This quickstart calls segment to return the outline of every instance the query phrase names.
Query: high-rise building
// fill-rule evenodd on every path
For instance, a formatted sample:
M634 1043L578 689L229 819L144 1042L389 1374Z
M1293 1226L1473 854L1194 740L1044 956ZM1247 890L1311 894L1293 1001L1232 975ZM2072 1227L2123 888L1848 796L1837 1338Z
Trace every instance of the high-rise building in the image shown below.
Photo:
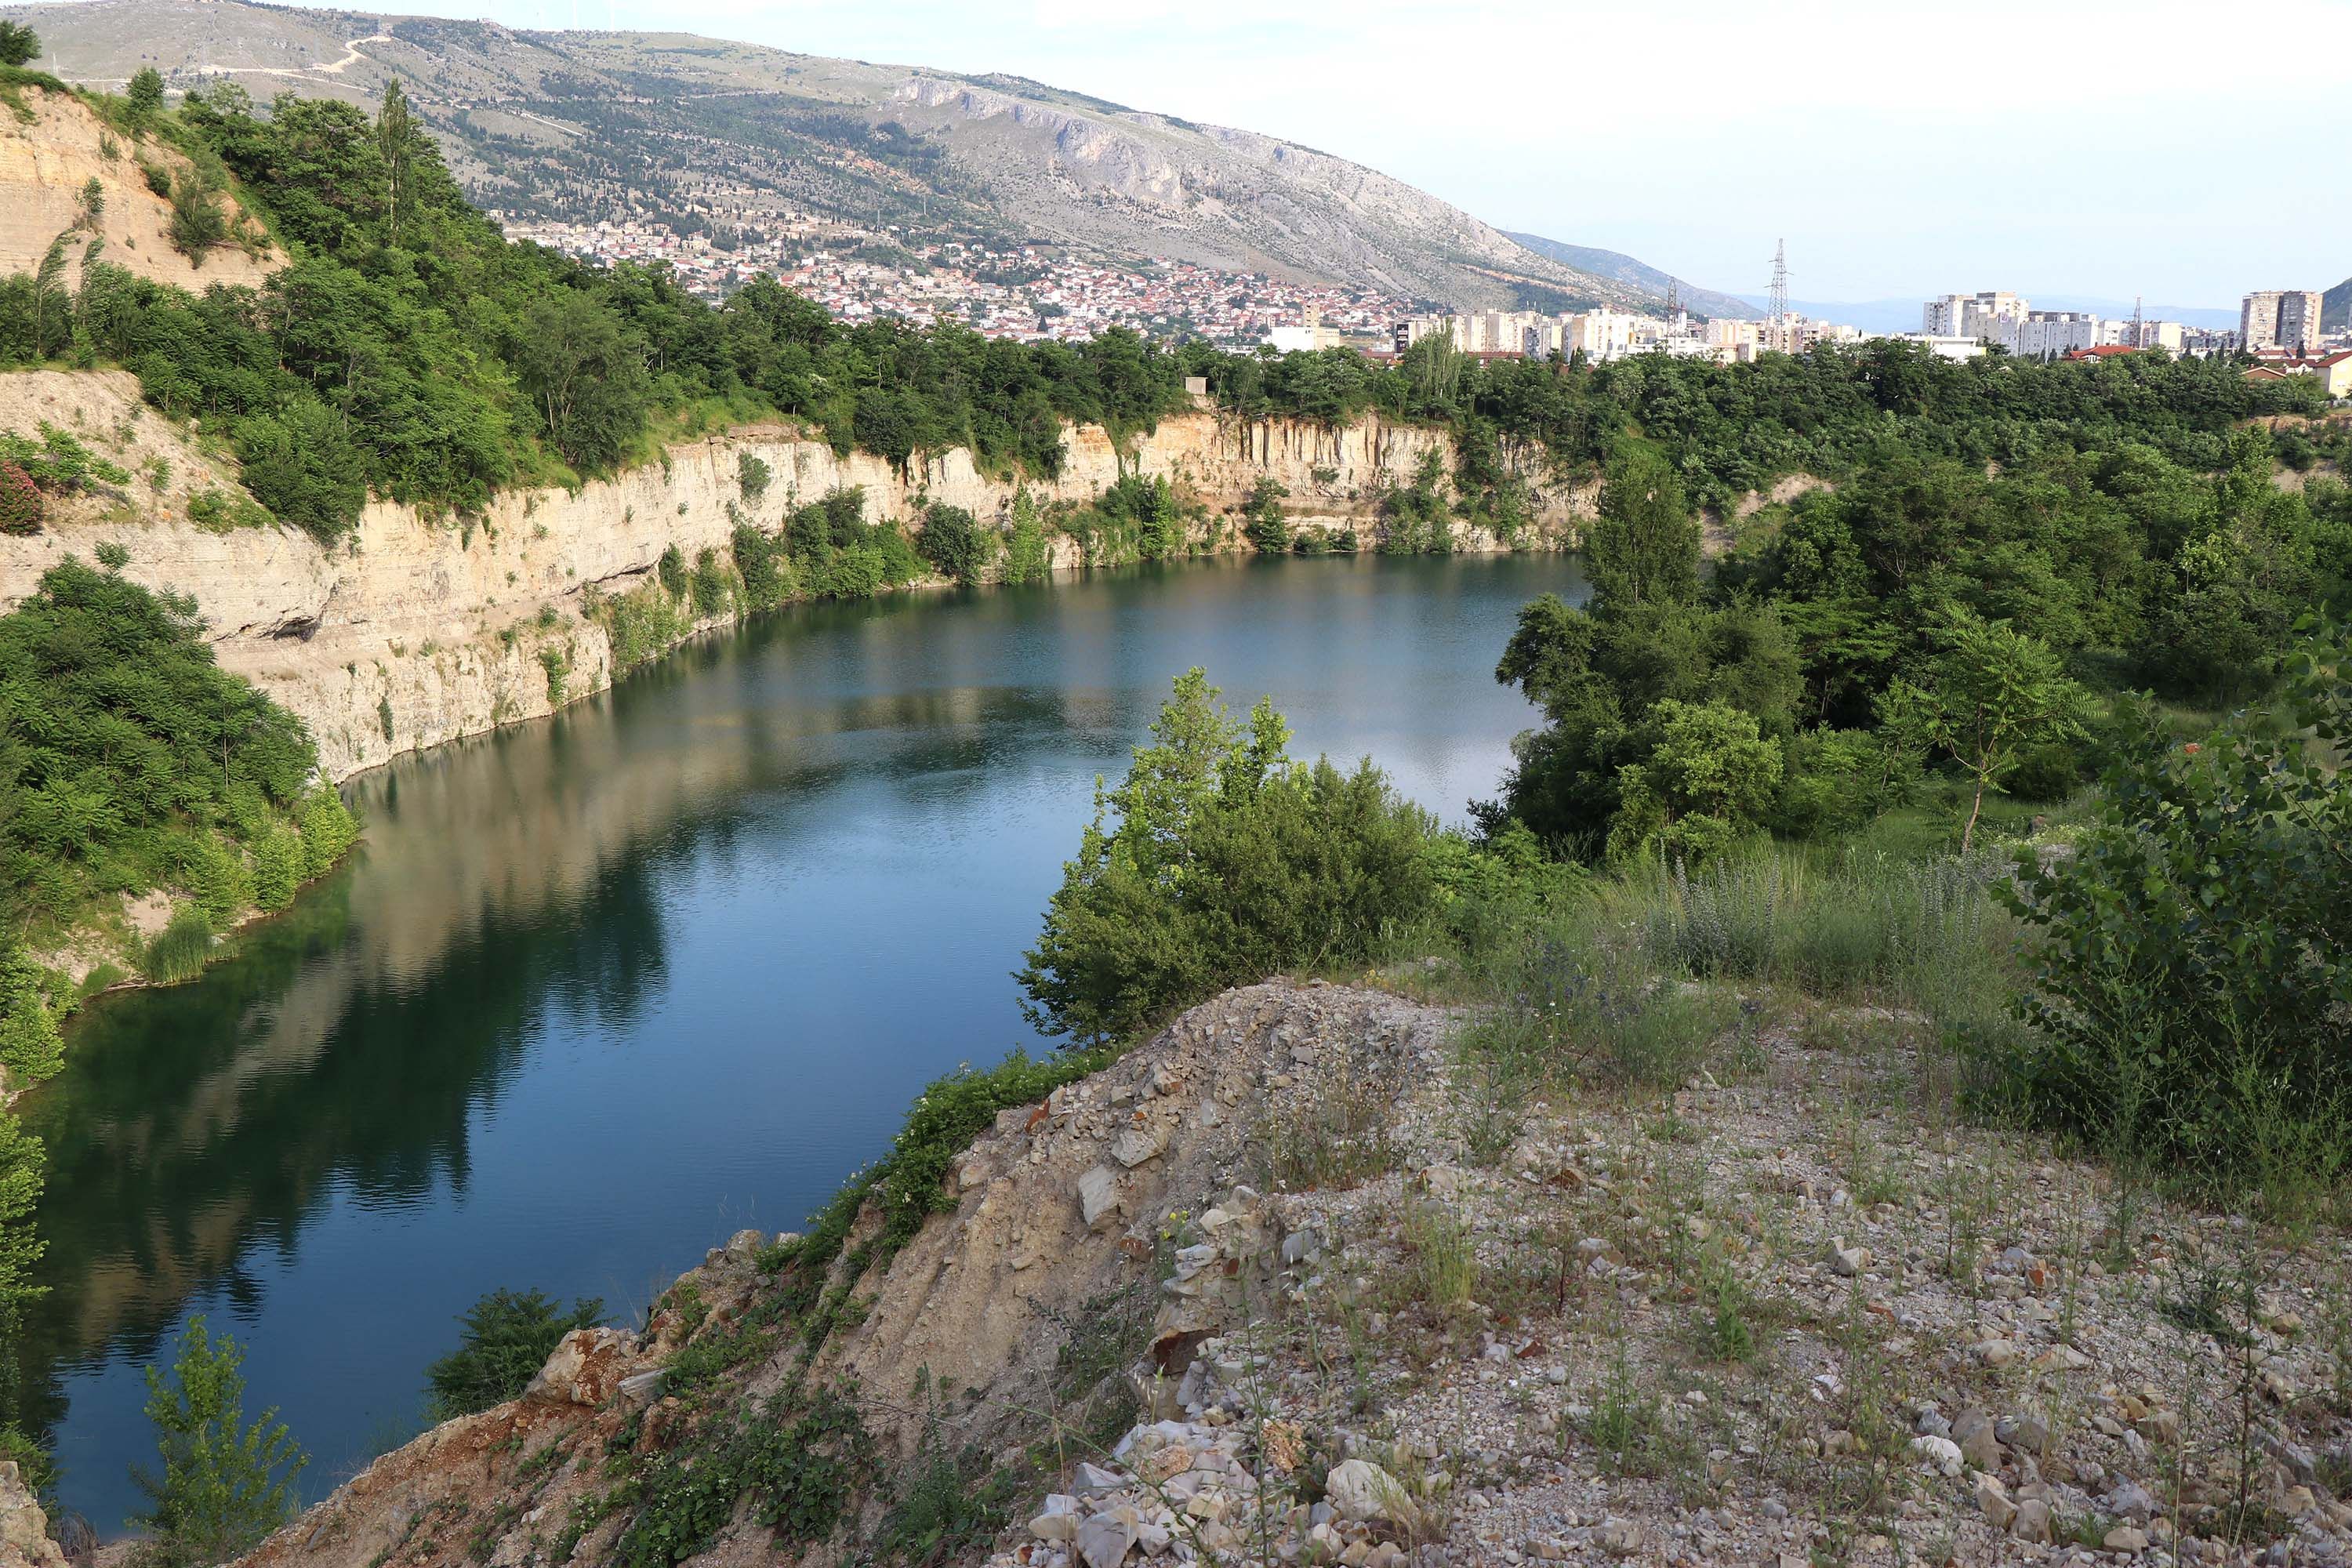
M2246 352L2278 346L2300 353L2319 345L2322 293L2309 290L2262 290L2246 294L2242 304L2240 347Z
M1922 333L1927 336L1990 340L2014 351L2018 326L2031 314L2029 301L2006 290L1984 290L1972 295L1953 294L1928 300L1922 310Z

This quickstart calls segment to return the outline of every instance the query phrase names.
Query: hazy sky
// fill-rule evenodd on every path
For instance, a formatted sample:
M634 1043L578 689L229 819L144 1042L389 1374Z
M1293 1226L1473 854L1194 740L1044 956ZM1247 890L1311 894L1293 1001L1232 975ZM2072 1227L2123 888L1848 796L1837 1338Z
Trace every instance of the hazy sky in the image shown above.
M2351 1L1984 0L1965 6L1893 0L1648 0L1642 5L1525 0L487 0L512 26L604 26L682 28L814 53L976 72L1004 70L1133 106L1273 133L1378 167L1505 227L1625 251L1706 286L1749 293L1765 288L1775 238L1786 237L1796 298L1841 300L1990 288L2228 306L2250 288L2328 287L2352 274ZM485 0L411 0L415 9L480 16Z

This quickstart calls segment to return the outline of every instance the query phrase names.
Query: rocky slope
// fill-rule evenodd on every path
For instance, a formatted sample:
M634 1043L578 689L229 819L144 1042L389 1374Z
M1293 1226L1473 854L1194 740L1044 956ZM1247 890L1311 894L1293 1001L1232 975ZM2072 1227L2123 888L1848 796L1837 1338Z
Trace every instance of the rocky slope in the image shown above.
M1275 982L1218 996L1113 1066L998 1116L945 1174L941 1206L893 1258L860 1248L887 1221L870 1203L827 1276L810 1280L759 1232L740 1235L663 1297L645 1329L574 1334L520 1400L446 1425L374 1464L255 1553L258 1565L843 1562L928 1541L937 1560L1045 1568L1173 1563L2352 1563L2352 1250L2331 1225L2273 1230L2176 1208L2035 1142L1955 1124L1938 1057L1903 1020L1866 1010L1746 1026L1683 1088L1631 1096L1561 1081L1546 1096L1498 1100L1490 1076L1458 1066L1450 1013L1381 991Z
M610 685L614 657L605 626L588 613L590 591L619 593L646 581L667 549L727 555L737 516L773 531L786 508L845 487L862 488L870 518L916 519L924 500L964 506L986 521L1005 522L1016 487L982 475L961 448L919 463L904 475L866 453L839 457L824 442L782 426L740 430L672 447L662 460L582 488L504 493L478 521L432 521L403 504L371 502L349 545L330 550L292 530L199 526L188 508L203 493L236 494L233 465L144 405L128 374L36 372L0 375L0 426L28 431L42 420L75 433L137 475L126 492L100 492L57 507L44 533L0 537L0 610L33 591L42 572L65 555L121 544L133 580L192 595L210 626L222 666L252 679L310 724L328 773L339 780L399 754L538 715ZM1452 462L1444 433L1369 420L1339 430L1289 420L1234 425L1205 411L1169 419L1123 458L1099 428L1071 429L1063 475L1029 489L1039 502L1089 500L1127 470L1167 478L1203 512L1194 530L1202 549L1246 550L1236 512L1263 478L1286 485L1294 527L1377 531L1380 495L1412 479L1426 453ZM1519 459L1540 484L1535 525L1555 542L1566 541L1591 498L1542 479L1536 454ZM742 492L738 464L746 454L766 461L774 478L756 500ZM1498 542L1457 523L1460 547L1492 550ZM1080 564L1076 541L1056 537L1057 564Z
M1360 285L1471 307L1508 306L1526 284L1580 300L1629 303L1649 297L1640 282L1597 277L1534 253L1454 206L1361 164L1248 131L1192 123L1008 77L966 78L910 67L824 58L673 33L515 31L496 23L262 5L236 0L88 0L22 12L47 41L64 49L77 79L101 86L154 62L179 86L226 75L265 100L284 90L372 102L396 74L482 205L594 221L634 214L699 213L759 226L788 208L938 236L1039 241Z

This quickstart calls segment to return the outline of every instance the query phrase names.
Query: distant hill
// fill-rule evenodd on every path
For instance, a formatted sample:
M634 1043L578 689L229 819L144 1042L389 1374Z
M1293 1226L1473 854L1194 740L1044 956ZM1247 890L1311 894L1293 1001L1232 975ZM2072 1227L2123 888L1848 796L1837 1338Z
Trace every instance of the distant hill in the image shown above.
M115 88L147 63L180 89L226 77L264 100L284 90L371 103L395 74L477 202L520 215L578 221L646 218L694 232L760 227L795 209L910 237L1032 241L1129 258L1160 256L1223 268L1375 288L1407 298L1467 307L1654 304L1657 290L1537 255L1453 205L1367 167L1277 138L1150 113L1010 76L965 77L913 67L832 59L673 33L517 31L494 23L263 5L238 0L87 0L19 9L80 82Z
M1519 231L1503 231L1507 237L1540 257L1589 274L1616 281L1663 300L1672 280L1670 275L1631 256L1601 248L1577 246ZM1696 316L1759 319L1763 310L1737 296L1700 288L1683 281L1678 293L1685 306Z
M2323 299L2322 331L2336 331L2352 327L2352 278L2348 278L2326 292Z

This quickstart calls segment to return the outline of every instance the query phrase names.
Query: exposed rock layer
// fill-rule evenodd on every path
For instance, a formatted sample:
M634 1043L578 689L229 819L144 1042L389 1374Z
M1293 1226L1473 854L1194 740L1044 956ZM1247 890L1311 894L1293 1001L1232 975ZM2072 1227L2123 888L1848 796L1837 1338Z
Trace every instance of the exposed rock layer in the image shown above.
M916 462L905 474L863 451L844 455L789 426L751 427L672 447L661 460L581 488L503 493L478 520L429 519L409 505L371 502L352 542L331 550L294 531L247 528L212 532L185 520L190 489L234 483L226 468L139 401L137 384L125 374L37 373L0 376L0 426L28 429L42 418L75 432L126 468L163 457L173 476L161 491L135 478L128 493L61 505L44 533L0 539L0 610L33 592L41 573L69 552L87 558L103 542L123 546L131 579L193 595L210 628L222 665L253 680L310 724L328 773L339 780L407 752L541 714L611 684L614 654L604 625L583 616L583 590L625 591L643 582L672 545L689 562L707 548L726 558L737 516L773 531L789 507L845 486L862 488L869 518L915 521L926 500L963 506L985 521L1008 522L1016 486L982 474L963 448ZM1287 419L1241 424L1201 411L1167 419L1124 458L1126 470L1166 478L1208 510L1197 542L1213 550L1247 550L1235 513L1264 478L1286 486L1294 526L1375 530L1381 493L1412 481L1426 453L1452 460L1444 433L1369 419L1338 429ZM1063 474L1029 489L1040 502L1087 500L1118 479L1123 458L1099 427L1069 429ZM1590 498L1560 486L1538 492L1535 529L1564 542ZM738 482L744 455L764 460L773 478L755 501ZM1497 541L1457 524L1459 548L1493 549ZM1056 565L1079 565L1076 542L1056 536Z

